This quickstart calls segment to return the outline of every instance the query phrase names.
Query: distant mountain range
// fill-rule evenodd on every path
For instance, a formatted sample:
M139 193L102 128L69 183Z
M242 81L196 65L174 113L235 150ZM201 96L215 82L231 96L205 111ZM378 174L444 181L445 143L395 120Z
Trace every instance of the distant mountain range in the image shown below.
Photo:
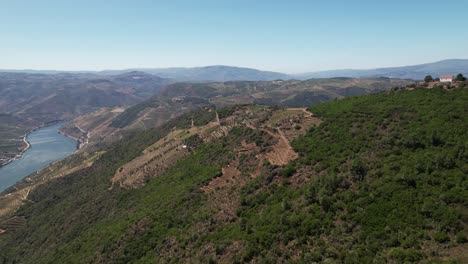
M462 73L468 75L468 59L450 59L431 63L409 66L384 68L370 69L347 69L323 71L298 74L288 74L277 72L267 71L263 71L255 69L220 65L203 67L181 68L139 68L119 70L91 71L69 72L67 73L76 73L104 75L117 75L135 71L147 73L180 82L216 82L239 81L264 81L298 79L303 80L315 78L322 78L345 77L355 78L366 77L383 77L420 80L429 74L435 77L444 74L455 74ZM0 72L11 72L34 73L50 74L65 73L62 71L13 70L0 70Z
M6 113L30 117L34 116L36 120L47 122L59 119L65 119L81 114L93 111L101 107L124 106L136 104L154 95L167 85L173 82L172 80L141 72L134 71L116 75L76 74L43 74L21 73L0 73L0 113Z
M267 71L263 71L255 69L218 65L216 66L212 66L188 68L169 68L147 69L129 69L132 71L140 71L161 76L159 77L174 79L178 81L213 81L217 82L232 81L269 81L281 79L291 79L295 77L283 73ZM129 71L130 70L115 71L116 70L101 71L100 73L108 75L114 74L118 74Z
M409 66L384 68L361 70L346 69L315 72L295 75L296 78L301 79L321 78L344 77L356 78L363 77L383 77L394 78L409 79L422 80L426 75L431 75L434 77L445 74L457 74L459 73L468 74L468 59L450 59L431 63Z
M281 79L293 79L294 77L283 73L267 71L263 71L255 69L218 65L216 66L197 67L187 68L137 68L118 70L90 71L69 71L29 70L0 70L0 72L19 73L42 74L58 74L62 73L85 74L108 75L118 75L133 72L142 72L150 74L180 82L216 82L239 81L271 81Z

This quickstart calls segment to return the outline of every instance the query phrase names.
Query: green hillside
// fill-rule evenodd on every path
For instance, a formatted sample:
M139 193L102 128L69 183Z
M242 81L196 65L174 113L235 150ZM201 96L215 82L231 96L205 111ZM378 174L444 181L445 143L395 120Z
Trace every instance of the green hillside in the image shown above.
M251 162L278 143L267 134L248 126L234 127L226 134L206 143L195 135L185 141L192 151L159 176L148 179L143 188L127 189L111 186L111 179L116 171L128 162L141 155L143 150L169 133L174 127L189 129L193 116L197 127L215 120L213 113L204 111L183 115L158 128L132 134L125 139L105 148L106 152L92 166L40 186L31 193L28 203L15 214L27 222L0 236L0 263L218 263L246 262L261 263L291 262L296 263L369 263L440 262L451 259L460 263L467 263L468 203L468 90L417 89L413 91L385 92L373 95L337 100L312 106L310 110L323 121L319 126L310 128L305 135L295 139L292 144L299 157L285 166L274 165L267 161L258 166ZM205 193L201 188L220 176L236 160L240 175L230 179L235 182ZM245 109L247 118L256 118L262 122L272 122L276 110L258 106ZM241 108L222 112L220 117L224 123ZM253 146L256 152L238 152L239 146Z

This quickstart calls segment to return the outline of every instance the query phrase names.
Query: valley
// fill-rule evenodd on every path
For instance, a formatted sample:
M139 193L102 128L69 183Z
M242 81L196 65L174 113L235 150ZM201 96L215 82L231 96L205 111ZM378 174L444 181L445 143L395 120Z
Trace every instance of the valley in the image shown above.
M0 166L9 162L24 150L25 146L22 138L31 131L55 122L69 120L84 114L100 110L105 107L126 107L143 101L173 81L152 75L139 72L132 72L111 76L100 76L92 74L73 74L67 73L53 74L7 73L1 72L0 77L0 132Z

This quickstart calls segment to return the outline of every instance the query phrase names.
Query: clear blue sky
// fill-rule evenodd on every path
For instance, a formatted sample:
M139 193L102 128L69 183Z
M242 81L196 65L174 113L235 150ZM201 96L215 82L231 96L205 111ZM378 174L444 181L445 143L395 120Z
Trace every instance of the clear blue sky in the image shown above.
M38 69L83 70L118 69L134 67L162 67L222 65L241 66L288 72L301 72L340 68L368 68L416 64L451 58L468 58L468 0L433 1L429 0L414 1L404 0L370 1L306 0L270 1L258 0L193 0L189 1L175 0L168 1L150 0L115 1L85 0L0 0L0 69Z

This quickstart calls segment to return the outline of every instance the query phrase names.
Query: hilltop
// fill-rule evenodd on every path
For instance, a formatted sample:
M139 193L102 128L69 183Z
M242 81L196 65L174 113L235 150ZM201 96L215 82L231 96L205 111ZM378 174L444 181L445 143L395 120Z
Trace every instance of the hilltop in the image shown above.
M44 184L30 185L32 181L24 180L24 193L15 192L0 199L0 205L20 202L24 205L16 212L10 210L3 215L0 228L6 231L0 238L0 258L5 262L37 263L104 262L120 262L137 261L144 263L179 261L184 262L341 262L350 263L434 261L452 259L466 262L467 178L467 110L468 90L434 88L383 92L378 94L344 99L318 104L308 109L292 109L254 105L230 107L218 110L207 107L179 116L156 128L129 134L117 142L93 147L56 164L36 175Z

